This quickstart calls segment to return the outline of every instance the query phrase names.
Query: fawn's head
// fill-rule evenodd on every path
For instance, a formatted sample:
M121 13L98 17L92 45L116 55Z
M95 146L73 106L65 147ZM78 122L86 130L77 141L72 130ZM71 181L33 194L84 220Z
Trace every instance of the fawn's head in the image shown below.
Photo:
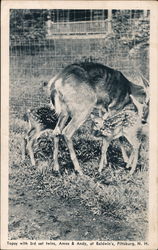
M92 114L91 113L92 125L92 132L94 136L98 137L102 136L102 132L101 131L104 125L104 121L103 117L99 117Z

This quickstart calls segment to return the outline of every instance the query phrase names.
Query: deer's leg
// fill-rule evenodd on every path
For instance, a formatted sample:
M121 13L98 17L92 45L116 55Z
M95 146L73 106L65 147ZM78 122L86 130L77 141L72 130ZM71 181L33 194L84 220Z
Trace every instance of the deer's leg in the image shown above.
M31 128L27 133L27 135L23 138L22 147L22 158L24 161L27 154L28 148L27 150L28 144L28 143L32 135L31 136L32 132L34 134L35 133L35 129L33 128Z
M61 112L59 116L58 121L54 130L51 130L51 134L53 134L54 140L54 146L53 157L54 163L52 169L53 171L58 172L59 172L58 154L59 138L59 136L57 135L61 134L62 130L64 127L69 117L69 116L67 112ZM50 131L50 129L46 129L44 132Z
M54 150L53 155L54 165L52 170L55 170L53 171L59 172L59 168L58 157L58 151L59 141L59 137L58 136L54 136Z
M53 134L54 142L53 158L54 162L54 168L53 166L54 171L58 171L57 172L59 171L58 156L58 148L59 138L58 136L54 136L54 134ZM36 134L33 139L33 140L37 139L36 140L41 137L41 135L48 133L51 134L54 132L53 131L52 129L48 129L40 130L39 128L39 130Z
M64 137L66 142L69 150L71 159L74 165L74 167L75 171L79 173L81 176L82 174L82 170L79 164L75 151L73 145L72 139L70 139L65 136Z
M73 145L72 139L71 139L75 131L83 124L90 112L86 110L86 112L83 112L78 115L77 113L75 117L74 115L66 127L63 129L62 134L63 134L68 146L70 154L71 159L74 165L74 169L79 173L82 174L82 171L77 158L76 155Z
M137 137L135 132L135 134L134 136L131 132L131 135L128 135L127 138L130 143L132 147L132 152L129 159L127 166L127 168L131 167L130 174L131 175L133 174L136 168L138 157L140 145L139 139L138 141Z
M24 136L22 143L22 160L26 160L25 159L27 152L27 147L28 139L25 137Z
M141 145L138 145L137 148L134 149L134 153L133 160L131 167L130 174L131 176L133 174L136 168L137 163L138 159L139 151L139 146Z
M143 113L142 122L143 124L148 123L149 111L149 101L145 103L143 109Z
M71 139L73 135L78 128L84 123L91 111L90 109L90 112L87 108L87 110L85 110L81 113L77 113L76 111L76 113L72 118L68 124L62 129L62 134L68 138L66 139Z
M33 134L29 136L28 137L27 144L27 148L30 158L32 166L35 166L35 160L34 156L33 147L34 140L35 140L37 135L36 130L35 130L30 131L34 133ZM30 135L30 132L29 133Z
M55 128L53 132L55 134L53 135L57 135L61 134L64 127L69 117L69 116L67 112L61 112L59 116L58 121Z
M64 128L67 121L69 117L68 113L65 113L62 118L61 120L60 118L58 125L61 132L62 134L62 131Z
M104 137L102 142L101 157L99 165L99 170L97 171L101 172L105 163L106 166L107 162L107 157L106 153L107 155L107 150L111 141L112 140L108 140L108 139Z
M35 161L33 149L33 145L34 139L31 139L28 143L27 149L28 149L29 154L32 166L35 166Z
M123 159L125 163L127 163L129 159L127 155L126 151L124 147L120 141L118 141L119 146L121 150Z
M94 107L96 102L96 95L94 91L86 84L85 85L83 82L78 84L78 88L76 84L71 86L72 85L68 83L63 86L65 88L65 92L63 93L63 97L65 97L66 95L65 101L62 97L61 105L61 110L65 117L60 120L59 120L58 124L59 128L63 127L61 130L61 135L62 133L67 143L72 161L74 165L74 169L81 174L82 172L78 161L75 153L72 141L72 137L75 131L82 125L89 115ZM68 109L71 113L72 118L69 123L65 126L65 124L68 118ZM70 77L69 82L72 82ZM74 81L73 77L72 81ZM72 90L72 94L71 92L70 90ZM65 120L65 122L62 121Z
M66 113L65 112L62 116L62 114L60 115L56 126L53 132L54 136L54 151L53 155L54 165L53 169L55 172L59 172L58 154L59 139L58 134L60 134L62 131L69 117L70 116Z

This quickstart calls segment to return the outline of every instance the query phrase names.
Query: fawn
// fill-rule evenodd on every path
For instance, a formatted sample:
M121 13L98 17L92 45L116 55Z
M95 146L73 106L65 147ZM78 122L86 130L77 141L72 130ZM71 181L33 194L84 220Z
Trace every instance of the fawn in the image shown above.
M54 130L58 120L58 116L55 110L50 106L44 106L46 107L35 108L27 111L27 112L24 116L24 120L28 122L29 126L29 129L25 138L24 137L23 157L24 160L27 152L27 150L30 157L31 162L32 166L36 165L33 149L33 145L35 142L40 136L44 134L49 133L53 136L54 142L54 150L53 154L54 166L52 170L57 173L59 168L58 163L58 136L54 136L53 130ZM70 117L68 120L69 121Z
M57 123L58 117L54 109L52 109L48 106L44 107L36 108L26 111L28 112L24 115L24 120L28 122L29 126L29 131L28 129L27 135L24 139L24 147L23 158L25 157L26 153L26 151L28 151L32 165L35 166L35 161L33 149L33 145L35 141L36 140L44 133L48 133L49 131L52 135L53 133L53 131ZM56 138L58 137L54 137L54 159L55 163L57 161L58 147L58 143L56 143ZM57 166L57 164L54 165Z
M103 168L103 166L107 164L107 160L106 156L107 150L112 140L116 139L120 139L121 136L125 137L130 144L132 148L132 151L130 157L128 158L127 154L124 147L123 146L119 140L118 142L121 149L123 158L125 163L127 163L126 167L127 169L131 168L130 173L131 174L133 174L136 168L138 157L139 152L140 144L139 136L142 131L147 132L147 128L146 125L143 125L136 106L136 101L131 95L131 100L134 102L131 102L127 105L120 111L119 112L115 112L107 113L101 117L95 117L94 115L90 115L93 120L93 125L94 135L99 137L101 136L103 140L102 150L101 154L101 158L99 166L99 172L101 172Z

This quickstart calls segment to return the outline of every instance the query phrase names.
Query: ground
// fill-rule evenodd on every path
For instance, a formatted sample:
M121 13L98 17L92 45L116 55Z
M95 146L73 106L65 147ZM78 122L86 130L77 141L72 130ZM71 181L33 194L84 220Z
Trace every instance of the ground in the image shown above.
M73 171L72 164L69 158L68 151L61 138L59 157L61 169L61 176L54 176L50 165L53 145L50 137L43 137L35 146L35 156L38 161L38 166L35 168L32 167L28 156L22 161L22 141L27 129L27 123L14 117L10 121L10 150L9 187L9 239L15 240L19 239L42 240L140 240L146 240L148 229L148 146L146 137L142 142L137 169L133 176L127 178L128 172L125 168L121 154L116 142L110 145L108 153L109 166L105 167L102 173L98 175L98 165L100 154L100 141L90 138L87 132L87 125L83 128L75 135L74 140L75 149L84 173L84 176L76 175ZM40 166L46 166L46 172L42 175L40 171ZM124 143L128 151L130 147L124 141Z

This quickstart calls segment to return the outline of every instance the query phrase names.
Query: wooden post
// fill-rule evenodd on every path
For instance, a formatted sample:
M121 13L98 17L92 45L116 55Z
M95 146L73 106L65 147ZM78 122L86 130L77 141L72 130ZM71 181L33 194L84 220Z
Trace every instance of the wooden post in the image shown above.
M47 19L48 19L46 23L47 27L47 30L48 36L51 36L51 22L52 24L51 20L51 16L49 15L48 14Z
M112 9L108 10L108 33L111 33L112 29L112 10L110 10Z
M68 9L67 11L66 24L68 34L69 36L70 30L70 23L69 25L70 21L70 10Z
M148 15L148 10L144 10L144 17L145 19Z
M92 21L92 16L93 16L92 12L93 10L91 8L90 13L90 21Z

